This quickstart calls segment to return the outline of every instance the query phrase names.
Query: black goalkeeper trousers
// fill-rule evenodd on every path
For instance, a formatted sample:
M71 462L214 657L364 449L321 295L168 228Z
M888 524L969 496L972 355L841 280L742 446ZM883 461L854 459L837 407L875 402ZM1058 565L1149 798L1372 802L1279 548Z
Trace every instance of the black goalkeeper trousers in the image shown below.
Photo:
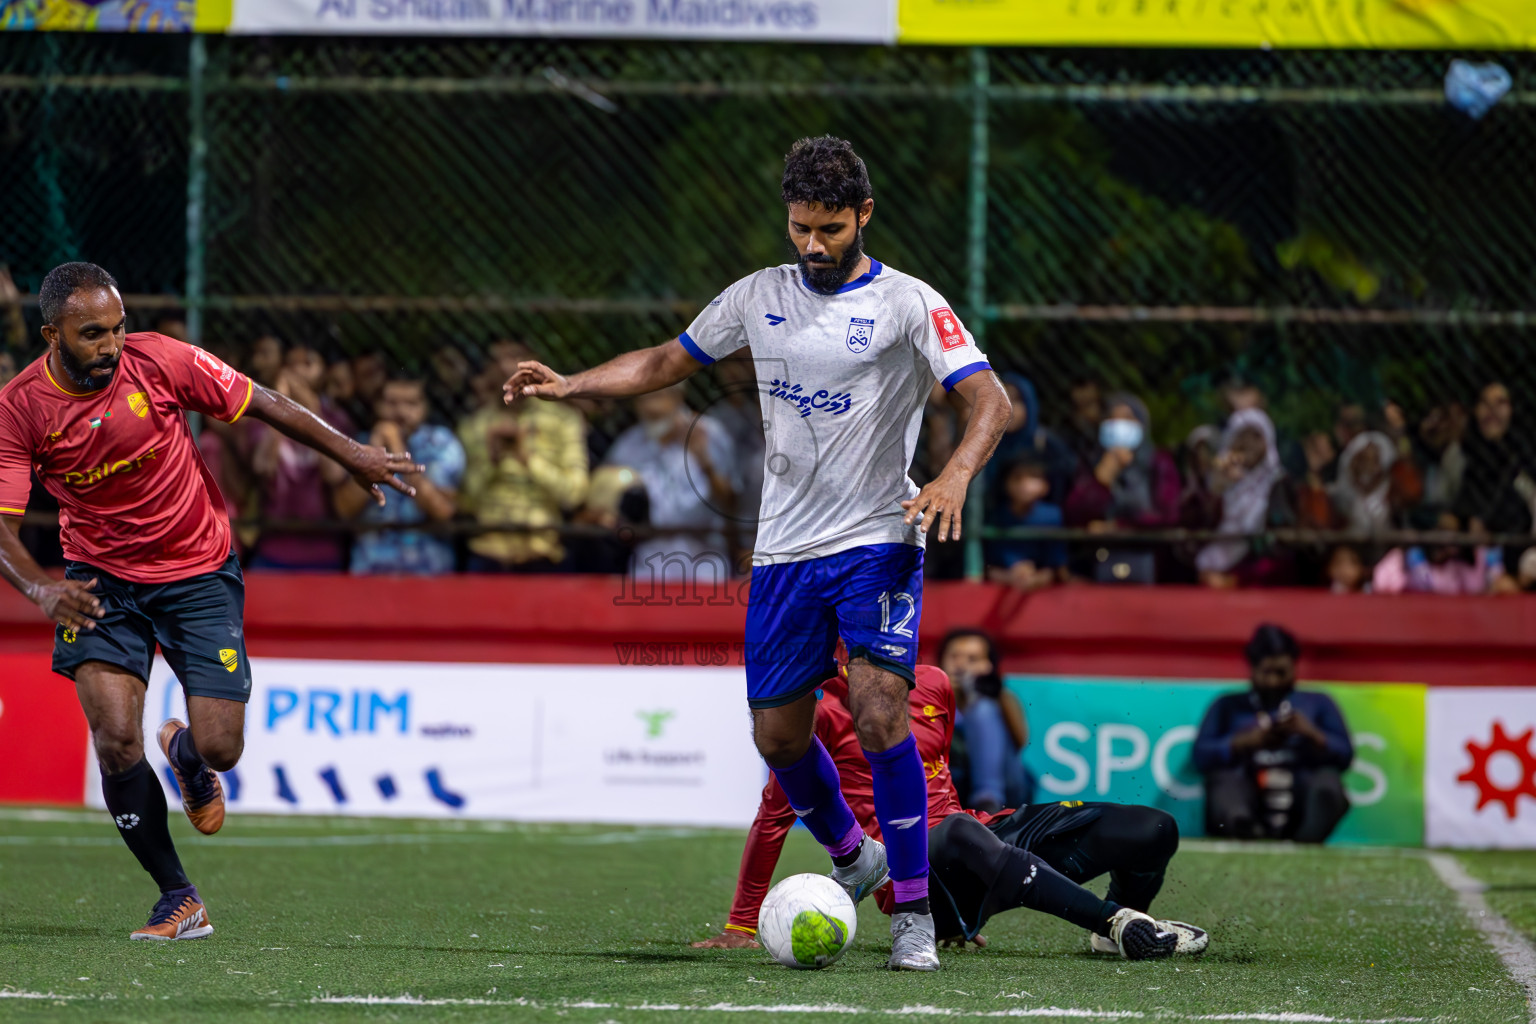
M1103 931L1082 919L1091 905L1050 878L1048 885L1041 869L1077 886L1106 873L1111 877L1105 903L1147 912L1162 886L1167 866L1178 849L1178 826L1170 814L1148 807L1107 803L1032 805L986 827L967 815L951 815L929 832L930 900L939 936L974 935L993 913L1023 907L1039 910Z

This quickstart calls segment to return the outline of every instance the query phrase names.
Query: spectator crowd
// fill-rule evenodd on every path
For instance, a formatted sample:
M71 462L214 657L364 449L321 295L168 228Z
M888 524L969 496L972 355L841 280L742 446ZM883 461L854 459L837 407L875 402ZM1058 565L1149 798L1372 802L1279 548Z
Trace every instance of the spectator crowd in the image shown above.
M199 446L219 486L247 565L258 570L436 573L630 572L655 579L725 579L749 567L766 442L755 371L746 351L720 362L705 381L625 401L503 402L501 384L535 351L521 339L498 339L477 359L451 344L435 350L418 373L402 373L379 351L347 357L268 334L239 350L213 346L217 355L354 438L410 453L426 468L411 477L414 499L390 490L378 507L337 465L255 421L199 423ZM1530 541L1536 504L1536 422L1501 381L1427 408L1340 406L1330 428L1289 436L1277 430L1260 389L1236 382L1221 390L1221 416L1169 444L1143 398L1081 378L1054 399L1052 426L1034 381L1014 371L999 375L1013 405L1011 422L983 476L986 578L1027 592L1072 582L1199 584L1219 588L1309 584L1341 592L1475 594L1536 590L1536 547ZM920 484L941 470L964 433L968 409L937 385L924 413L914 476ZM959 577L965 568L962 545L934 545L928 550L928 574ZM44 559L57 540L34 528L28 539ZM1389 533L1424 532L1429 544L1387 544ZM0 384L16 374L18 359L0 351ZM168 315L154 329L184 338L185 323ZM47 494L35 486L33 509L49 508ZM1308 534L1330 534L1347 542L1323 545Z
M1536 539L1532 539L1536 492L1536 437L1505 383L1490 381L1465 402L1450 399L1423 410L1415 422L1401 404L1340 406L1330 428L1288 437L1277 431L1262 391L1237 382L1222 390L1223 418L1192 429L1176 447L1159 443L1147 404L1135 395L1105 391L1096 380L1078 380L1068 391L1065 413L1056 427L1044 427L1036 388L1029 379L1010 373L1002 377L1014 406L1012 420L987 474L987 526L1037 528L993 537L986 546L987 578L1028 591L1076 579L1112 583L1178 582L1212 587L1319 586L1343 592L1467 594L1512 593L1536 589ZM964 428L966 410L936 392L926 416L928 462L941 467ZM1389 544L1394 533L1425 533L1428 544ZM1045 531L1080 530L1075 541Z

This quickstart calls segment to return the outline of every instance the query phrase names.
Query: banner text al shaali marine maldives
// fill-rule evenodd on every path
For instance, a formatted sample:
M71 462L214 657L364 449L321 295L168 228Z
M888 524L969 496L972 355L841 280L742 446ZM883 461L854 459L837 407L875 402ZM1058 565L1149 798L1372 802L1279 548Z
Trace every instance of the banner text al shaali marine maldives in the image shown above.
M892 43L895 38L895 0L584 0L580 4L561 0L236 0L231 33L482 35L812 42Z

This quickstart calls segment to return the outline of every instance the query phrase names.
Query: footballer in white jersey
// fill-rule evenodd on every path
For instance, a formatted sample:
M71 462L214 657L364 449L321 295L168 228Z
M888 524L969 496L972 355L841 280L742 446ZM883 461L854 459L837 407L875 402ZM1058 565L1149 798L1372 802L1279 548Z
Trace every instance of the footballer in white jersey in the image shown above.
M524 362L505 385L506 399L632 396L667 387L744 346L752 347L766 436L762 497L747 616L745 663L756 745L803 822L833 858L833 876L856 902L889 882L894 888L891 969L930 971L939 967L927 897L927 801L924 769L907 721L907 689L913 684L921 611L925 539L959 540L966 489L997 446L1010 414L1009 400L986 358L949 304L929 286L865 255L862 236L875 207L867 169L848 142L829 136L799 140L788 154L781 189L797 263L756 272L725 289L678 338L565 377L539 362ZM839 636L848 645L849 708L872 775L875 807L885 844L865 838L839 788L836 766L814 734L815 687L834 672ZM909 477L925 400L937 380L972 407L963 439L937 479L919 489Z

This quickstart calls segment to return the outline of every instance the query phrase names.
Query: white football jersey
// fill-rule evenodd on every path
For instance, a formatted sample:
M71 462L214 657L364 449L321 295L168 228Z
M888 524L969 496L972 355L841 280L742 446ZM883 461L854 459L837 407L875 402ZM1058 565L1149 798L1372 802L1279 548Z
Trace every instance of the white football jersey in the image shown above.
M948 389L970 374L990 369L989 362L943 298L924 282L871 260L871 270L828 296L810 289L794 264L765 269L733 283L696 318L679 340L694 357L707 364L750 344L767 440L754 565L819 558L857 546L888 543L924 544L918 525L906 526L901 502L919 493L908 473L915 453L925 401L936 379Z

